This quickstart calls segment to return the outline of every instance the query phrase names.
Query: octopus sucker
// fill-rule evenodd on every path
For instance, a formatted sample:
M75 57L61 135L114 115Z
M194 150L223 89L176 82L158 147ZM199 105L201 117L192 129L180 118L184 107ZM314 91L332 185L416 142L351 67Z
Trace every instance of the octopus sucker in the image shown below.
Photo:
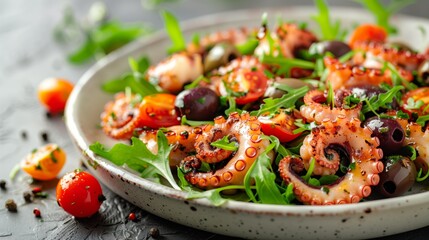
M320 123L326 121L333 120L339 116L345 117L349 119L358 118L360 113L361 103L354 108L346 109L340 106L338 107L332 107L323 103L326 102L326 97L323 91L315 89L309 91L304 97L304 104L300 108L300 112L303 118L310 122L315 121L313 122Z
M262 135L258 120L247 113L240 114L236 113L232 113L227 119L217 118L213 127L203 128L203 133L196 138L195 147L198 153L194 156L186 158L181 162L182 169L184 169L186 179L192 184L203 189L209 189L228 185L243 184L243 179L247 172L258 157L266 148L269 144L269 140L260 138L257 142L254 136L258 136ZM217 137L230 136L238 143L238 149L229 156L222 160L225 164L222 168L213 170L208 172L200 172L197 167L190 166L193 165L198 166L195 161L210 163L218 162L218 156L215 154L218 148L212 150L208 149L210 142L217 139L212 137L214 133L213 129L221 130L222 136ZM205 148L200 147L202 143Z
M164 133L167 139L169 145L173 146L169 156L169 162L171 167L177 167L184 158L191 154L195 152L194 145L197 137L201 134L192 127L184 126L171 126L173 127L164 128ZM153 153L156 154L158 150L157 139L157 130L149 130L141 132L139 138L142 142L146 144L147 148Z
M379 153L378 142L371 136L370 132L361 127L359 119L353 119L349 120L344 117L333 120L323 121L317 130L313 131L306 137L300 151L301 158L288 156L282 159L279 164L279 169L280 175L286 184L292 183L294 187L294 192L298 200L306 204L319 205L332 204L355 203L371 194L371 186L377 185L379 181L379 174L383 169L383 164L380 160L383 155ZM310 159L315 159L315 167L313 171L313 175L329 175L334 174L339 170L330 167L339 164L343 157L347 157L350 165L346 173L335 182L331 184L318 187L312 186L305 182L299 175L303 168L308 170ZM337 155L327 158L326 153L327 148L337 151ZM327 154L334 154L331 151ZM354 127L354 131L349 130ZM308 144L312 142L316 144Z

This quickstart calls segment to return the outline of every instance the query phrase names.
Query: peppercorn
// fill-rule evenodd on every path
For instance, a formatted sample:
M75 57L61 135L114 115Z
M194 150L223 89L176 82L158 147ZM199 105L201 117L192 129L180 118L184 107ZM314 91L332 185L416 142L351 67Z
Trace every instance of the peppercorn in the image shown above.
M6 199L5 205L6 209L11 212L17 212L17 206L13 199L8 199L7 201Z
M2 179L1 181L0 179L0 187L2 190L6 190L6 181Z
M149 234L152 238L156 239L159 238L160 235L159 230L158 228L154 227L153 227L149 230Z
M25 201L25 202L30 203L32 202L32 193L31 193L27 191L23 193L23 197Z
M34 214L36 218L41 218L41 212L38 208L34 208L33 213Z
M41 135L43 142L47 143L48 141L49 143L49 136L47 132L42 132Z

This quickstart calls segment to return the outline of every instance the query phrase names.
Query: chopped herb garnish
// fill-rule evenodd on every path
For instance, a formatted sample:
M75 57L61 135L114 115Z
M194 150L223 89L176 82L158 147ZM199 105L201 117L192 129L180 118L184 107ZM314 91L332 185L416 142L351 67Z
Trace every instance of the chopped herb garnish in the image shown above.
M234 151L238 150L238 143L234 141L230 142L228 136L224 136L222 139L215 141L209 144L211 145L211 146L219 148L230 151Z
M305 69L315 69L316 65L313 62L300 59L287 58L279 56L276 57L268 55L263 55L260 57L260 61L265 64L271 64L280 66L278 70L277 69L277 74L285 74L287 77L290 73L290 69L294 67L297 67Z
M239 53L243 55L248 55L253 54L254 50L255 50L259 43L259 40L253 37L250 37L246 42L235 46Z
M165 28L171 40L172 44L172 46L168 49L168 53L172 53L182 51L186 49L186 42L183 35L181 31L180 25L178 21L174 15L167 11L163 11L162 14L164 21Z
M422 126L423 128L428 120L429 122L429 114L427 115L420 116L416 119L416 123Z
M186 90L195 88L199 86L200 82L203 82L201 81L208 83L210 83L210 79L206 78L205 76L201 75L192 82L189 84L185 85L185 87L184 87Z
M405 87L401 86L395 86L388 91L384 93L380 93L379 95L374 96L369 99L365 99L366 105L362 107L362 112L363 114L367 113L371 111L378 116L377 110L381 108L389 108L389 104L391 104L397 93L403 89Z
M189 120L185 117L187 116L186 115L182 116L181 121L181 125L187 125L195 127L194 126L208 125L208 124L212 125L215 123L212 121L199 121Z

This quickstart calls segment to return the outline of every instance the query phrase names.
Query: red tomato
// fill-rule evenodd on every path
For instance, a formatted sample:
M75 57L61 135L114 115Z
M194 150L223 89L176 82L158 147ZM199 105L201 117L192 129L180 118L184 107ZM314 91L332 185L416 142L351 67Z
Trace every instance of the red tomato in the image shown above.
M59 181L56 190L56 196L58 204L67 212L72 215L78 218L82 218L89 217L95 214L99 209L102 203L105 199L100 185L97 179L90 174L79 170L75 170L75 171L67 174Z
M387 32L381 27L376 25L370 24L363 24L359 26L358 26L350 36L349 45L352 46L357 42L366 41L385 42L387 37Z
M44 80L39 84L38 89L38 96L39 100L44 107L51 113L55 114L63 112L68 98L73 89L73 85L65 79L57 78L49 78Z
M228 75L226 79L224 79L224 84L221 84L219 89L222 95L227 95L227 88L234 93L244 93L244 95L236 98L236 103L242 105L253 102L257 100L264 95L268 85L267 83L268 79L262 71L257 70L253 71L249 69L240 69Z
M421 115L425 115L429 114L429 87L423 87L409 91L405 94L403 95L402 100L402 108L405 112L412 113L416 113L421 116Z
M180 124L179 118L177 113L175 109L175 102L176 96L171 94L164 93L155 94L144 97L139 107L141 113L140 120L140 124L147 127L154 128L167 127Z
M263 133L266 135L271 135L275 136L282 142L288 142L293 140L302 134L300 133L294 134L293 131L298 128L294 124L295 118L288 114L283 111L272 117L268 116L260 116L259 119Z

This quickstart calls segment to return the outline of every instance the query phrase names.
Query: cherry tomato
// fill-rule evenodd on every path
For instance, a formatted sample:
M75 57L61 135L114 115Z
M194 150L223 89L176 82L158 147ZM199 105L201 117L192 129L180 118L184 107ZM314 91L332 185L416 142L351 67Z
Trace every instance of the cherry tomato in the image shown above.
M219 90L223 96L227 95L229 89L234 95L234 93L238 94L243 93L244 95L236 97L236 103L242 105L253 102L257 100L262 97L266 90L268 86L267 82L268 80L263 72L257 70L253 71L249 69L239 69L234 72L230 73L224 80L224 84L220 84L220 88Z
M25 157L25 158L21 163L21 168L35 179L40 180L50 180L55 178L61 170L65 163L66 159L66 154L58 145L54 144L49 144L37 149Z
M416 113L419 115L425 115L429 114L429 87L423 87L409 91L405 94L403 95L402 100L402 104L403 102L402 108L405 112L412 113Z
M363 24L359 26L358 26L350 36L349 45L352 46L357 42L370 41L381 42L385 42L387 37L387 32L381 27L376 25L370 24Z
M73 86L71 83L64 79L58 78L49 78L44 80L39 84L38 89L38 96L39 100L44 107L51 113L55 114L60 113L64 111L67 100L71 92L72 92Z
M282 142L288 142L293 140L302 134L300 133L294 134L293 131L298 128L294 124L295 118L284 111L281 112L273 116L274 117L263 115L259 117L259 121L261 122L261 126L262 130L265 135L270 135L275 136Z
M176 96L171 94L165 93L155 94L144 97L139 107L141 115L140 118L140 124L147 127L154 128L167 127L180 124L178 114L175 109L175 102Z
M78 218L90 217L96 213L105 199L100 184L96 178L89 173L78 170L67 174L60 179L56 188L56 196L58 204L68 213Z

